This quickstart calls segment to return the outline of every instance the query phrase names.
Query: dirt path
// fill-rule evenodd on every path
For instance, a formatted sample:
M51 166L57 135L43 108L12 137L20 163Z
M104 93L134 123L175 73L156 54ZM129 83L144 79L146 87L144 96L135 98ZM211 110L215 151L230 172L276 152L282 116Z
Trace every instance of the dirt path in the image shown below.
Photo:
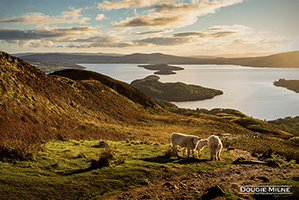
M222 197L217 195L217 191L220 188L229 190L236 198L245 199L255 199L250 195L237 194L240 192L239 186L248 185L258 185L261 183L285 178L289 176L299 174L299 166L291 163L284 162L281 168L260 163L257 158L251 156L249 152L235 149L230 151L231 155L237 158L242 157L246 159L246 161L254 161L250 164L237 164L224 168L196 173L186 176L174 177L168 180L162 180L154 185L150 184L142 187L130 190L107 197L101 199L218 199L225 199ZM210 188L213 186L217 186L212 189ZM212 193L215 195L208 196Z

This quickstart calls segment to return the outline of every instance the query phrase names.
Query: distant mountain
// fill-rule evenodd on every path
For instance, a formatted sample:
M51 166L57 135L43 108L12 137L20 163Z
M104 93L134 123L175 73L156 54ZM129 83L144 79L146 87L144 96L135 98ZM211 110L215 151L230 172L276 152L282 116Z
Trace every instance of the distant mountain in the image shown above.
M123 54L111 53L100 53L102 52L94 53L85 53L81 52L83 53L62 53L61 54L69 55L78 55L82 56L86 55L103 56L123 56ZM20 57L32 55L36 55L51 54L60 54L61 53L57 53L39 53L29 52L25 53L21 53L11 54L16 57Z
M271 67L288 68L290 67L299 68L299 51L293 51L295 52L282 53L268 56L264 57L256 58L254 59L250 62L247 64L250 65L260 67L265 67L269 66Z
M226 64L247 66L256 67L265 67L288 68L299 68L299 51L293 51L295 52L290 52L261 57L230 58L211 57L209 58L182 57L158 53L146 54L136 53L128 55L122 55L112 56L93 54L83 54L61 53L29 54L31 55L20 56L20 58L25 59L31 59L33 58L45 61L58 62L75 63L79 64L88 63L124 63L147 64L159 64L163 63L172 64L217 64L221 65Z

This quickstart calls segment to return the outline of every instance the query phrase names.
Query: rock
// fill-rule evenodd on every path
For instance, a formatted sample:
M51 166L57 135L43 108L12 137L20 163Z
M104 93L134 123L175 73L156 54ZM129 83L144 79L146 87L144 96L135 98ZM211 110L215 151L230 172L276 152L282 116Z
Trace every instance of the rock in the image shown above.
M182 183L181 182L178 186L182 188L186 188L187 187L186 184Z
M187 190L192 190L196 191L196 188L195 187L191 187Z
M167 182L163 184L164 187L168 187L173 185L172 184L168 182Z
M142 199L150 199L150 196L148 195L144 195L144 196L140 198Z
M101 142L97 145L92 146L92 147L97 148L102 148L109 147L109 144L104 141L99 141Z
M233 163L234 164L240 164L244 162L245 161L247 160L243 157L240 157L236 159Z
M174 185L170 188L173 189L178 190L180 188L178 187L175 185Z
M150 183L148 179L143 179L141 183L141 185L148 185Z
M260 176L258 177L256 177L256 178L261 180L265 183L270 181L268 177Z
M213 186L206 191L208 191L204 196L203 194L202 199L212 199L217 197L220 196L224 195L224 193L222 189L221 190L220 186L216 185L218 186Z

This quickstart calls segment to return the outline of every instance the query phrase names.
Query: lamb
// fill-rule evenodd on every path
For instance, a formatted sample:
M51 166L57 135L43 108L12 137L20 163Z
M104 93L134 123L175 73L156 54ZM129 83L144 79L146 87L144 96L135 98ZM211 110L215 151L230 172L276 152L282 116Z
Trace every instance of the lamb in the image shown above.
M189 158L190 150L192 150L192 154L194 159L194 149L199 139L197 136L191 135L187 135L180 133L172 133L171 138L171 144L173 151L174 155L178 157L177 146L178 145L183 148L183 153L185 149L185 147L188 151L188 156Z
M207 145L208 147L208 139L201 139L196 145L195 150L194 148L194 153L197 149L197 154L199 158L201 154L200 154L202 149L204 149Z
M214 156L216 161L217 159L220 160L220 157L221 151L223 147L222 143L219 137L214 135L212 135L207 138L208 142L208 146L210 149L211 156L211 160L214 160Z

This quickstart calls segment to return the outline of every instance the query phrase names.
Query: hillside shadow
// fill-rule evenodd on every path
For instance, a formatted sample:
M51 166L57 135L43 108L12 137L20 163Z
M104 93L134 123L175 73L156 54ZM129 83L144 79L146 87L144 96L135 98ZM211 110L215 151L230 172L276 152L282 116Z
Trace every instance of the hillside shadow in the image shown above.
M83 169L74 170L66 173L61 173L62 175L67 176L71 175L84 173L94 170L94 168L90 167L89 168Z
M162 164L175 162L176 163L180 164L197 163L209 161L206 159L201 159L189 157L190 158L185 157L181 157L177 158L178 157L161 156L156 156L158 157L145 158L139 159L141 160L149 162L162 163Z
M83 169L79 169L71 171L66 173L63 173L61 174L65 176L77 174L84 173L97 169L101 169L102 167L109 166L109 162L102 162L104 161L100 159L98 160L92 160L91 162L91 166L87 168Z

